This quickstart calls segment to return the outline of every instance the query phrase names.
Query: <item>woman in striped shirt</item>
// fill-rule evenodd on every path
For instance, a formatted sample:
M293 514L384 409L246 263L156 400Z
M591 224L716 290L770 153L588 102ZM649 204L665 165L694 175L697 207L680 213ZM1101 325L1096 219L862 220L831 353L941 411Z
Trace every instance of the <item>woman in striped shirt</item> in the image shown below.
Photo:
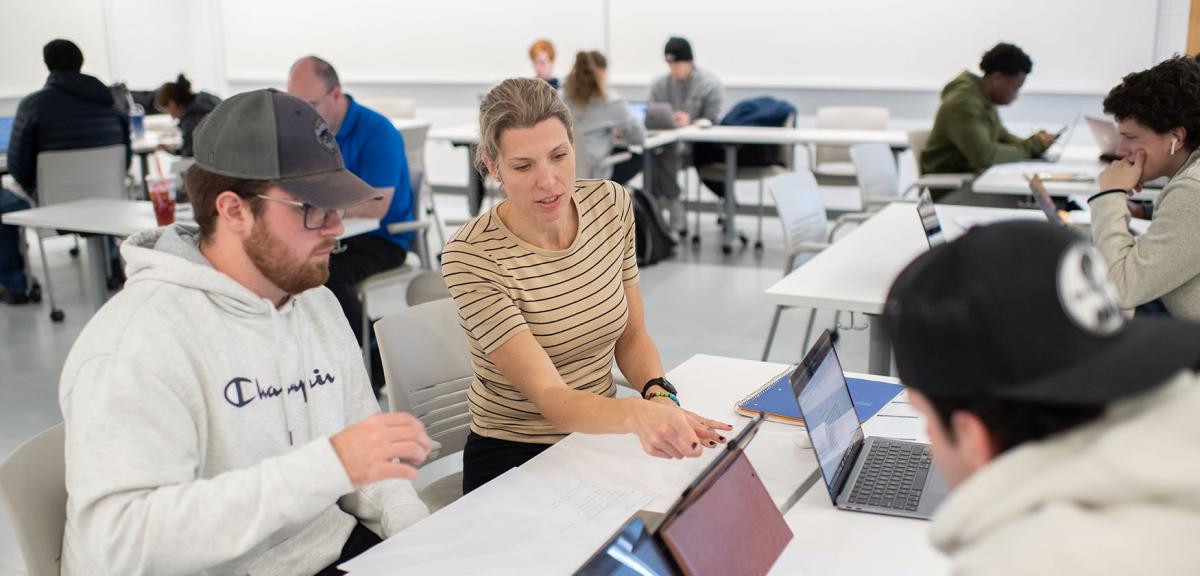
M664 374L656 347L645 328L634 246L634 225L631 199L625 188L606 180L576 180L571 115L554 89L542 81L510 78L491 90L481 105L476 165L501 183L507 198L460 229L444 248L443 276L457 305L472 355L475 378L468 394L472 423L464 454L464 494L521 464L570 433L635 433L648 454L667 458L693 457L725 440L719 432L732 427L681 409ZM617 398L610 368L614 358L629 382L642 386L642 398Z

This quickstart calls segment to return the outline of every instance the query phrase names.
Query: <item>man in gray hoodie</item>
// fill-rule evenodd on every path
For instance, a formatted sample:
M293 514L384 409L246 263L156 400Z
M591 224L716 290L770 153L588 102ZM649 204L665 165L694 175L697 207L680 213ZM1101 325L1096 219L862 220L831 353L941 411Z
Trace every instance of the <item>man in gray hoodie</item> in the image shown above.
M723 85L714 73L695 66L692 48L689 41L681 37L671 37L664 48L664 57L670 69L669 73L655 80L650 89L650 102L670 103L674 111L675 126L680 128L699 123L716 124L720 121L724 95ZM678 184L678 171L685 166L682 159L690 155L690 145L680 143L676 145L657 147L652 153L653 168L651 188L657 196L665 197L670 217L670 225L673 230L680 231L685 228L681 190Z
M346 208L379 198L374 190L345 170L334 136L315 110L304 101L271 89L236 95L218 106L195 131L196 164L186 175L198 225L180 224L132 236L122 247L129 278L124 290L97 312L74 344L61 375L60 402L66 429L67 520L63 545L63 574L322 574L428 514L410 483L432 444L420 423L408 414L379 414L357 344L333 295L323 285Z
M1200 362L1200 324L1162 318L1125 318L1101 253L1069 230L1043 222L1015 221L978 228L919 257L900 274L889 294L886 312L900 378L909 388L909 400L926 419L934 461L954 491L935 514L930 531L934 544L948 555L955 575L1200 574L1200 549L1192 540L1200 528L1200 451L1195 440L1200 434L1200 389L1196 369Z

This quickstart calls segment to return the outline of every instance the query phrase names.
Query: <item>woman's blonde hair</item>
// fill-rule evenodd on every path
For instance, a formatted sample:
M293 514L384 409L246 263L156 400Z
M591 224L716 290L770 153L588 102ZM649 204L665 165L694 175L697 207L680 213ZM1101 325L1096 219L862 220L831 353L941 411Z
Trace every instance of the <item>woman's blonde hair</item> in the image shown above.
M561 121L573 145L573 122L569 111L555 89L543 80L531 78L509 78L490 90L480 106L479 123L480 142L476 148L474 161L477 171L486 176L485 157L495 161L499 157L500 137L504 131L514 128L530 128L547 119L556 118Z

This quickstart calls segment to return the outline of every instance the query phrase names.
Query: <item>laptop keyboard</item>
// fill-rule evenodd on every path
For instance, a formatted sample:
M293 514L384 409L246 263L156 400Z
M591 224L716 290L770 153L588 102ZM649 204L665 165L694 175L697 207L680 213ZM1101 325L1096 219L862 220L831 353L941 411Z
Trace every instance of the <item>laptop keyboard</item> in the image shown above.
M866 458L850 494L849 503L854 505L880 507L913 512L917 510L922 492L931 466L929 447L925 445L876 439Z

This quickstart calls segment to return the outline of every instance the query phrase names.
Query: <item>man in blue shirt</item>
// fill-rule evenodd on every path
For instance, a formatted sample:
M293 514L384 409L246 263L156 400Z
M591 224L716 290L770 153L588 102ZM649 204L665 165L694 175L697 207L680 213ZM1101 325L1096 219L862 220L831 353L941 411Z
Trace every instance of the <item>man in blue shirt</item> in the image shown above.
M348 210L346 217L381 219L380 230L345 240L347 250L331 257L329 281L325 284L337 297L359 342L370 335L362 334L362 307L355 291L355 284L371 275L403 265L414 233L389 234L386 227L393 223L413 220L413 195L403 137L386 117L357 103L350 95L343 92L336 70L327 62L316 56L307 56L294 63L289 73L287 92L310 103L324 119L334 133L347 169L383 194L382 201L364 203Z

